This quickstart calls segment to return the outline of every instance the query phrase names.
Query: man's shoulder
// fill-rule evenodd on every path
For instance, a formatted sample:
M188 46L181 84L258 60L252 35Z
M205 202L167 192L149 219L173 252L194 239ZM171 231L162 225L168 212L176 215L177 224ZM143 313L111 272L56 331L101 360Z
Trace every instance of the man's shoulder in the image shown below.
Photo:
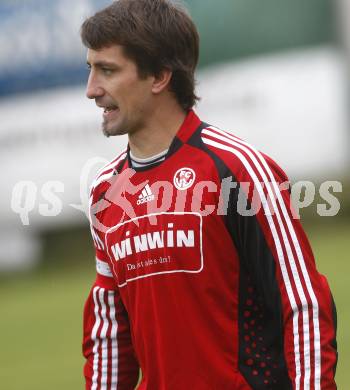
M99 196L99 195L107 185L108 186L110 181L113 177L117 171L120 165L125 159L127 155L127 151L125 148L120 154L105 165L99 170L94 180L91 185L90 190L90 197L93 204Z
M267 177L271 180L283 181L287 181L288 177L283 170L274 159L259 150L253 145L238 137L231 132L211 125L208 125L201 130L201 140L207 149L225 164L228 169L237 177L243 177L247 175L251 177L257 176L260 180Z

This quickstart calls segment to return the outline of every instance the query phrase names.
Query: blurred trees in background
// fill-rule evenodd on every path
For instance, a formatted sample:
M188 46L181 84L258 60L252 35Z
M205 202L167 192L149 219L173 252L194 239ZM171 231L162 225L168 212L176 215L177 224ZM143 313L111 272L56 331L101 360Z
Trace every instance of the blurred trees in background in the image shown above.
M210 0L187 0L186 3L200 31L201 43L201 65L248 56L286 49L335 42L334 4L329 0L234 0L218 0L214 2Z

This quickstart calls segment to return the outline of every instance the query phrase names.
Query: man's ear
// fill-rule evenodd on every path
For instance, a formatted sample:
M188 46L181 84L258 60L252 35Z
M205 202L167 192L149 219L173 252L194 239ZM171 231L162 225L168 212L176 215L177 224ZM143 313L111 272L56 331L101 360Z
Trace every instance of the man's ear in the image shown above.
M160 93L167 88L170 83L170 82L172 75L172 71L168 69L164 69L160 71L158 75L154 76L154 79L152 87L152 91L155 95Z

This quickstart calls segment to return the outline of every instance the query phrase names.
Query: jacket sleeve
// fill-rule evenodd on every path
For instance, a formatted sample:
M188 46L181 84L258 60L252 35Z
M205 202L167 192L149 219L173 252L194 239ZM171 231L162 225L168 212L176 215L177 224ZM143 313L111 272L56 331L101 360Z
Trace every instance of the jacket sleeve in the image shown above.
M336 339L336 313L331 293L326 278L317 271L311 248L299 221L293 214L289 190L285 185L288 178L274 161L234 135L209 125L202 133L202 141L214 156L221 177L230 176L237 185L230 195L226 217L227 226L236 248L239 261L239 310L238 314L239 368L253 389L267 388L305 390L336 390L336 385L334 379L337 360ZM218 205L224 209L224 205Z
M240 266L238 327L239 331L239 369L253 388L262 389L272 385L274 389L317 390L336 390L334 378L337 359L336 341L336 321L335 308L332 297L326 278L317 271L313 254L300 222L293 214L289 189L284 185L288 178L276 163L247 143L232 134L209 125L202 133L202 141L213 156L221 179L231 176L234 185L227 202L223 201L219 206L224 211L227 204L226 223L236 248Z
M326 278L317 271L312 251L305 233L298 218L293 213L288 182L284 172L268 157L258 154L254 162L261 162L260 169L254 170L254 164L249 172L243 165L236 174L238 183L235 194L231 199L231 229L234 233L237 248L242 261L242 273L246 272L252 279L270 319L275 316L275 324L280 321L281 347L283 351L286 368L292 389L336 390L334 378L337 359L336 342L336 314L333 299ZM242 205L249 205L251 213L247 213ZM278 338L276 333L271 340L278 344Z
M119 162L123 155L112 163L103 168L91 187L89 212L90 216L90 227L96 255L96 277L85 304L83 323L83 354L85 358L84 373L86 386L86 390L130 390L136 387L139 375L139 367L132 343L131 331L128 314L123 304L118 287L113 277L104 245L103 225L98 224L106 205L102 195L108 188L109 184L105 180L112 177L115 164Z
M83 328L84 326L83 347L83 354L86 360L84 367L84 374L86 382L86 390L115 389L131 390L135 388L137 384L139 373L139 369L138 365L132 344L128 316L121 300L119 292L111 275L108 263L99 258L96 259L97 269L97 276L86 301L84 309Z

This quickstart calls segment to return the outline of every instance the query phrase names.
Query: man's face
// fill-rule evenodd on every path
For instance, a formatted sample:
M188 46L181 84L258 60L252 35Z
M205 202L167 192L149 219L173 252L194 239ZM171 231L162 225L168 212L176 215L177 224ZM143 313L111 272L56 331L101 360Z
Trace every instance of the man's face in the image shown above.
M136 64L124 55L122 46L118 45L114 45L97 50L88 49L87 62L90 69L90 73L88 81L86 94L88 98L95 99L96 105L103 108L103 122L102 126L104 134L108 136L126 134L131 134L145 127L147 119L150 113L152 102L152 84L154 79L151 75L144 79L140 79L138 73Z

